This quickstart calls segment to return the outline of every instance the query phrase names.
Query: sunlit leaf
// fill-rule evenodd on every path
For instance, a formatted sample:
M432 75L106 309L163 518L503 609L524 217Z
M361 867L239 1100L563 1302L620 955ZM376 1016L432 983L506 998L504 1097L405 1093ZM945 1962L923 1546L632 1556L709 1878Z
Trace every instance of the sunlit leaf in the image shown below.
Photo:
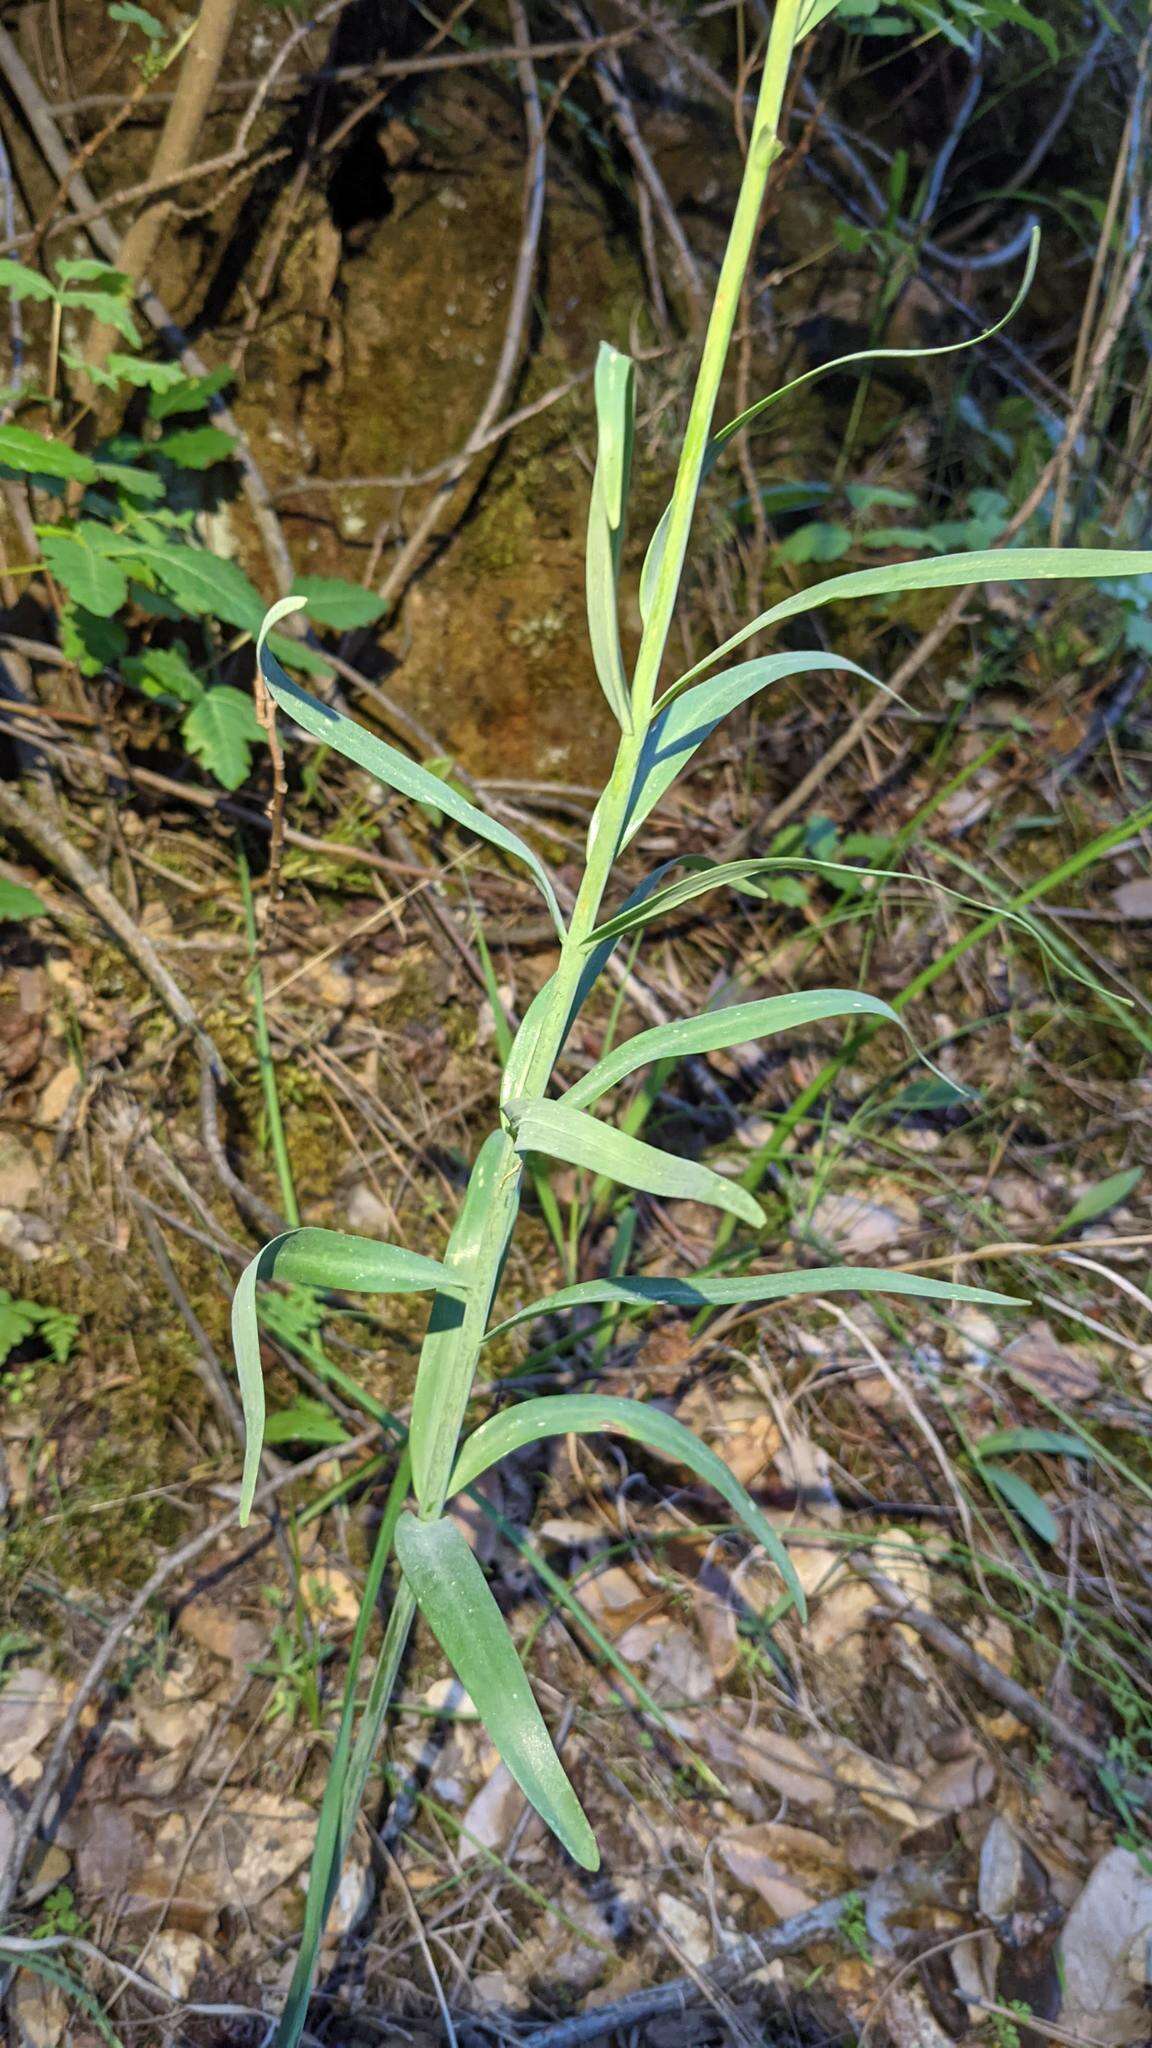
M182 721L181 732L190 753L199 760L225 789L236 790L251 773L252 747L265 744L266 736L256 717L251 697L230 685L217 685L202 692Z
M289 1408L277 1411L267 1417L263 1437L267 1444L294 1443L317 1445L338 1445L348 1441L348 1432L331 1409L323 1401L301 1398Z
M84 483L94 482L98 474L97 466L90 457L62 442L54 440L17 425L0 425L0 465L22 473Z
M298 576L295 580L295 593L305 600L310 614L323 624L341 632L349 631L368 626L379 620L387 609L387 603L373 590L341 578Z
M217 463L229 460L236 454L235 437L209 423L175 430L151 445L151 452L181 467L196 471L205 470Z
M41 898L30 888L0 876L0 922L21 922L44 913L46 908Z
M303 1228L285 1233L267 1243L245 1268L235 1290L232 1307L232 1337L246 1432L245 1453L239 1512L242 1525L248 1521L258 1476L265 1421L265 1405L257 1308L257 1283L278 1279L341 1292L405 1294L453 1287L452 1278L438 1262L393 1245L321 1229Z
M856 663L820 650L800 653L786 652L744 663L682 691L666 693L645 736L622 843L626 844L684 767L725 716L773 684L798 675L836 669L854 674L885 691L888 687Z
M585 1109L637 1069L659 1059L677 1059L726 1048L830 1018L872 1016L895 1023L910 1037L907 1026L887 1002L855 990L823 989L729 1006L643 1031L617 1046L565 1092L562 1101L569 1109Z
M10 258L2 258L0 262L0 289L5 290L16 300L30 299L40 301L53 300L56 296L56 290L52 282L38 272Z
M514 1127L516 1148L521 1153L538 1152L596 1172L623 1185L666 1198L689 1199L717 1207L756 1227L765 1221L761 1207L744 1188L701 1164L666 1153L563 1103L542 1099L505 1105L505 1113Z
M110 617L123 606L127 598L127 583L119 565L96 553L80 538L65 533L43 532L39 535L41 550L47 567L78 604L97 617Z
M529 1399L499 1412L464 1441L451 1479L453 1493L471 1485L483 1472L508 1453L551 1436L606 1431L620 1433L689 1468L725 1500L772 1559L785 1582L801 1618L806 1618L806 1604L800 1581L775 1530L722 1459L673 1415L642 1402L594 1394Z
M503 1618L476 1559L456 1524L445 1518L424 1523L405 1513L396 1525L395 1546L402 1570L420 1609L477 1710L499 1754L524 1795L575 1860L590 1872L600 1867L594 1835L560 1761Z
M508 1141L496 1131L487 1138L478 1155L444 1255L445 1281L439 1285L421 1350L411 1412L409 1441L415 1490L421 1507L438 1506L470 1394L476 1350L481 1343L502 1248L493 1233L498 1214L497 1194L511 1157ZM499 1227L506 1243L513 1216Z
M1018 1298L906 1271L853 1267L827 1267L797 1271L717 1277L625 1276L581 1282L526 1305L493 1327L487 1334L490 1340L525 1322L578 1307L618 1304L642 1310L662 1306L696 1309L846 1292L879 1293L941 1301L961 1301L993 1306L1017 1307L1026 1305Z
M634 366L630 358L602 342L594 375L599 446L589 506L586 552L586 596L590 638L598 680L620 725L626 729L630 721L629 691L620 643L617 595L625 509L632 451L634 395Z
M1089 1187L1078 1199L1061 1225L1061 1233L1067 1233L1097 1219L1111 1209L1126 1201L1135 1190L1143 1177L1144 1168L1137 1166L1113 1174Z
M471 803L447 783L337 711L308 694L288 677L267 644L268 629L283 617L302 608L303 600L295 597L283 599L267 612L257 643L258 657L267 687L279 706L311 735L329 745L387 785L419 803L430 805L526 865L542 891L559 933L565 930L551 881L540 859L522 839Z
M766 628L822 606L858 598L888 597L915 590L951 588L988 583L1110 579L1152 574L1152 551L1118 549L1013 547L874 566L828 578L769 607L684 674L675 686L677 690Z

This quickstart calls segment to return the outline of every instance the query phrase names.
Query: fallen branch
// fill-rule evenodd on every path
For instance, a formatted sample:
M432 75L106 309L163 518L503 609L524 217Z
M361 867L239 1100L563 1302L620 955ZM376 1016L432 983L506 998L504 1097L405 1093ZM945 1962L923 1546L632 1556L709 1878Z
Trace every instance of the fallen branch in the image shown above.
M841 1894L781 1922L775 1927L740 1940L695 1978L686 1976L643 1990L535 2031L523 2039L523 2048L574 2048L612 2033L622 2033L653 2018L685 2012L699 2002L702 1989L721 1991L733 1988L752 1973L779 1958L833 1936L854 1894Z
M1097 1775L1107 1771L1111 1762L1106 1752L1058 1716L1013 1679L984 1657L965 1639L930 1612L917 1606L899 1585L878 1572L866 1556L854 1551L849 1559L852 1569L869 1585L893 1617L939 1651L1017 1719L1049 1741L1077 1756ZM1126 1781L1127 1795L1144 1803L1152 1799L1152 1779L1140 1778Z

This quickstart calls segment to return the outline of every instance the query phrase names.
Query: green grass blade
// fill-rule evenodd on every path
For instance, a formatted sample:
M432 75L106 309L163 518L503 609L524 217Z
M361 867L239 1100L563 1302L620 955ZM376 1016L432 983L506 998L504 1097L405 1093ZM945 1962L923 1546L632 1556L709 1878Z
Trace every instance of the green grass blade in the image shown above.
M634 1138L612 1126L561 1103L543 1099L505 1105L505 1113L514 1127L516 1148L519 1153L539 1152L589 1170L629 1187L664 1197L694 1200L722 1209L757 1228L765 1221L761 1208L739 1185L695 1161L684 1160Z
M598 452L589 506L586 553L586 590L589 631L596 672L605 695L623 731L631 726L630 698L619 633L617 593L628 482L631 464L634 414L634 366L630 358L602 342L595 371L595 396L598 430Z
M855 990L823 989L730 1006L641 1032L618 1046L566 1091L561 1101L569 1108L586 1109L640 1067L665 1058L676 1059L726 1048L825 1019L866 1015L894 1022L907 1034L907 1027L887 1002Z
M318 699L289 678L266 642L269 630L279 619L303 607L303 600L289 597L272 606L265 616L257 642L257 656L266 685L277 704L313 737L332 747L392 789L451 817L456 823L504 851L528 868L546 900L559 936L563 937L564 925L551 881L542 861L521 838L465 798L449 784Z
M778 1534L724 1461L674 1416L642 1402L593 1394L529 1399L494 1416L463 1443L450 1485L453 1492L470 1485L488 1468L510 1452L554 1435L607 1431L620 1433L687 1467L714 1489L727 1503L763 1547L782 1576L801 1619L807 1619L804 1592Z
M472 1552L456 1524L446 1518L424 1523L407 1513L398 1521L395 1540L398 1559L418 1606L472 1700L512 1777L561 1843L582 1867L593 1872L600 1866L594 1835L564 1771L497 1603Z
M393 1245L322 1229L304 1228L288 1232L268 1242L243 1271L233 1296L231 1328L245 1430L245 1451L239 1510L241 1526L248 1522L258 1477L265 1425L265 1403L257 1307L257 1283L275 1278L338 1291L396 1294L460 1288L439 1262Z
M535 1301L501 1321L487 1333L490 1340L525 1322L582 1306L616 1303L639 1309L667 1306L695 1309L772 1301L839 1292L879 1293L941 1301L961 1301L993 1306L1018 1307L1026 1305L1020 1298L905 1271L854 1267L826 1267L799 1271L714 1278L706 1275L695 1277L632 1276L581 1282Z
M1109 580L1152 574L1152 551L1120 549L1015 547L974 551L851 571L829 578L770 606L677 680L676 691L768 627L830 603L895 595L914 590L951 588L993 582L1023 583L1047 580Z

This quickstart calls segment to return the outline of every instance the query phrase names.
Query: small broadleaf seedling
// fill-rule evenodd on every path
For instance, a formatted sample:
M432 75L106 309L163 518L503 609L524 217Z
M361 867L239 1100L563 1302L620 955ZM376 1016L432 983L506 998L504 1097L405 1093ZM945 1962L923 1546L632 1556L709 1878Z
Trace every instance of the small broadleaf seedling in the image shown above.
M234 1298L235 1346L249 1436L240 1515L250 1514L258 1473L264 1408L257 1325L257 1281L283 1277L315 1287L395 1293L427 1289L433 1298L418 1370L407 1443L370 1564L333 1759L321 1807L300 1950L276 2042L292 2048L302 2035L320 1940L370 1773L413 1617L420 1611L448 1656L520 1787L573 1857L595 1869L599 1853L480 1567L444 1508L506 1452L557 1433L613 1430L686 1467L720 1494L778 1569L785 1607L804 1617L803 1593L778 1534L719 1458L664 1412L642 1402L578 1393L509 1406L460 1441L483 1344L522 1321L590 1304L700 1308L850 1291L1008 1305L1010 1297L910 1273L851 1267L733 1276L612 1276L568 1286L493 1323L492 1313L529 1163L542 1157L567 1161L631 1188L708 1203L755 1229L764 1220L755 1199L730 1179L631 1136L602 1112L603 1098L639 1067L724 1047L824 1018L859 1016L900 1023L881 1000L845 989L797 993L659 1026L624 1043L557 1097L549 1093L574 1019L620 938L708 887L745 886L785 859L716 864L685 856L679 881L663 883L669 862L607 916L603 907L618 853L726 713L785 678L834 668L870 678L857 664L822 650L783 651L710 674L752 636L831 603L994 581L1152 575L1152 552L1028 548L945 554L838 574L775 603L658 694L698 492L727 442L769 403L765 400L715 432L714 411L777 139L793 48L831 10L832 0L777 0L741 186L710 313L672 494L649 545L640 584L642 634L630 679L620 634L618 593L635 421L635 365L605 343L594 377L598 448L588 519L586 588L593 668L621 731L613 767L592 816L582 877L567 921L544 863L526 843L445 781L315 698L284 672L268 634L304 597L285 598L268 612L258 644L259 667L271 699L301 727L398 792L485 839L533 876L558 932L557 964L503 1050L499 1124L480 1147L457 1219L438 1260L313 1229L276 1238L247 1269ZM368 1692L357 1718L356 1681L372 1612L393 1549L401 1572ZM809 862L857 877L868 871Z

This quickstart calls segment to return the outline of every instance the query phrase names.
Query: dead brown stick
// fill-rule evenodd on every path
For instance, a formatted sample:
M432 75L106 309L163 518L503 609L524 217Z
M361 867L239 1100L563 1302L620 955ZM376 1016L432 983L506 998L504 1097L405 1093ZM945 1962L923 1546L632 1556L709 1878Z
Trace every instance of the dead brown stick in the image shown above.
M285 1227L279 1213L242 1182L229 1163L219 1127L218 1081L224 1077L225 1064L209 1033L204 1028L187 996L158 956L155 948L84 854L67 839L56 821L47 819L6 783L0 783L0 819L39 853L56 872L63 876L114 936L180 1028L190 1035L200 1057L200 1103L203 1142L216 1175L242 1211L262 1229L276 1233Z
M190 1001L160 959L152 943L127 912L87 857L62 834L58 820L45 818L9 784L0 782L0 819L32 847L77 890L119 942L181 1029L186 1030L222 1076L225 1067L214 1043L202 1025Z
M360 83L379 78L405 79L432 73L516 63L524 53L536 63L583 53L586 46L583 39L562 38L531 43L525 52L516 44L471 47L401 58L379 58L362 63L320 67L289 75L275 87L275 96L294 94L306 85ZM55 117L120 105L120 95L109 92L84 95L55 102L50 110ZM594 43L597 49L617 48L652 31L653 25L638 17L637 25L600 34ZM238 97L251 93L265 82L251 77L220 80L215 90L218 98ZM167 104L173 96L170 91L153 92L148 103L158 106Z
M610 2034L624 2034L650 2019L685 2012L699 2002L702 1988L696 1978L684 1976L656 1985L537 2030L523 2039L521 2048L576 2048ZM855 1894L837 1895L760 1933L740 1939L702 1973L708 1989L718 1991L734 1988L745 1978L777 1958L792 1954L832 1937Z
M598 90L635 168L641 193L646 193L673 249L686 290L697 313L703 308L707 297L704 278L658 168L645 144L617 53L606 52L592 59L592 73ZM583 32L590 47L595 41L594 27L580 5L566 5L564 12L578 30ZM663 298L659 271L651 264L653 289Z
M867 1557L855 1551L848 1557L853 1570L869 1585L893 1617L938 1651L1016 1718L1042 1736L1080 1758L1095 1774L1106 1770L1109 1760L1105 1752L978 1652L972 1645L933 1614L917 1606L899 1586L876 1570ZM1152 1798L1152 1779L1141 1779L1127 1789L1144 1803Z
M7 1918L19 1886L23 1870L68 1761L70 1748L86 1707L99 1688L123 1644L152 1601L178 1573L189 1568L237 1526L235 1507L184 1545L169 1553L158 1565L118 1619L110 1626L75 1690L13 1844L8 1864L0 1877L0 1923ZM377 1443L378 1430L371 1429L342 1445L327 1446L288 1471L265 1482L255 1494L258 1507L272 1501L282 1489L306 1477L328 1460L349 1458Z
M239 0L202 0L180 65L180 73L153 157L150 174L158 180L182 173L191 163L226 54ZM117 244L116 267L138 287L146 275L156 251L170 209L162 199L140 211ZM86 363L99 366L116 340L115 330L100 321L93 321L84 351Z

